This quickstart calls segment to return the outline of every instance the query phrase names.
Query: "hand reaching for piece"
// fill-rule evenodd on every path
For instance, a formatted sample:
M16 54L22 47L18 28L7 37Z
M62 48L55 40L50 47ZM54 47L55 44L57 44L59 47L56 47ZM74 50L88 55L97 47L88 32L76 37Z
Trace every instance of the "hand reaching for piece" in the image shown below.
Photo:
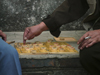
M4 34L0 29L0 35L5 42L7 38L6 35L7 34Z
M23 39L23 43L26 43L26 40L30 40L39 35L44 31L48 29L44 22L41 22L41 23L35 26L27 27L24 32Z
M92 30L94 31L89 31L84 34L79 40L78 42L79 46L79 50L80 48L81 50L86 47L87 48L91 46L96 43L100 42L100 30ZM89 37L91 38L86 39L84 38Z

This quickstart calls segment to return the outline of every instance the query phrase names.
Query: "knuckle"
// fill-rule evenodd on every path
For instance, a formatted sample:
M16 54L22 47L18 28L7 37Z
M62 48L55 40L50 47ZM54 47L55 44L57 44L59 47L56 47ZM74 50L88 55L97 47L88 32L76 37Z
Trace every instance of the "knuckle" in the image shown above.
M29 37L27 36L28 41L29 39Z
M30 32L33 33L35 32L31 30Z
M32 34L32 31L30 29L29 34Z
M93 40L91 39L87 40L89 41L89 43Z

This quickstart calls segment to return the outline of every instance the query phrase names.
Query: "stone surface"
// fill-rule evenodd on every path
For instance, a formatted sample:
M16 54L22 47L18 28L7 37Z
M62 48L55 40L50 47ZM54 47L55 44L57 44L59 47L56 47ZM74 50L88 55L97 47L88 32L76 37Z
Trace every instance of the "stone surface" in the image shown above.
M20 61L22 65L21 64L22 68L28 68L26 67L30 68L34 68L45 67L56 67L56 60L54 59L36 59L33 58L29 59L21 59Z
M23 75L33 75L31 74L36 75L91 75L85 71L81 65L79 61L79 58L71 58L67 59L69 58L64 59L60 59L54 58L56 59L51 59L47 58L49 59L22 59L20 60L22 68Z
M10 0L0 0L0 30L7 31L24 31L25 28L31 26L35 25L41 22L41 20L49 15L65 0L12 0L14 1ZM80 23L80 21L77 21L70 23L62 26L61 29L62 30L74 30L78 29L79 30L84 29L83 27Z
M20 57L20 60L22 68L23 75L91 75L85 71L81 65L79 61L79 54L72 54L74 55L70 54L61 55L57 54L59 55L35 55L31 56L27 55L22 55L18 56ZM62 31L61 35L59 36L66 37L73 37L77 39L77 40L87 31ZM17 42L22 42L23 37L21 36L23 36L23 32L5 32L7 35L8 36L7 39L9 41L15 40ZM38 40L39 41L44 42L48 39L52 39L51 38L53 39L53 36L47 31L44 32L39 36L33 39L34 40L27 41L29 42L33 42ZM78 46L75 42L73 43L69 43L72 45L79 51L77 48ZM10 44L13 46L14 46L14 44Z
M20 58L24 58L31 59L32 58L36 59L40 59L55 58L75 58L79 57L79 53L69 53L65 54L52 54L38 55L19 55ZM23 42L23 32L5 32L7 35L7 39L8 41ZM63 32L59 35L62 37L73 37L77 40L87 31L61 31ZM50 33L49 31L44 31L42 34L37 37L36 37L33 39L26 42L32 42L39 41L44 42L48 40L49 39L53 39L53 37ZM78 47L77 42L67 42L71 45L79 52L79 51ZM13 46L14 46L14 44L10 44Z
M82 67L80 63L79 58L54 58L40 59L33 59L35 58L28 59L24 59L26 58L20 60L20 61L22 65L21 64L22 68L28 68L26 67L31 68L37 68L41 67L42 68L43 67L48 68L46 67L59 68L82 68Z
M62 58L63 59L58 59L59 67L63 68L67 68L65 67L70 68L78 68L82 67L80 63L79 58L70 58L66 59Z

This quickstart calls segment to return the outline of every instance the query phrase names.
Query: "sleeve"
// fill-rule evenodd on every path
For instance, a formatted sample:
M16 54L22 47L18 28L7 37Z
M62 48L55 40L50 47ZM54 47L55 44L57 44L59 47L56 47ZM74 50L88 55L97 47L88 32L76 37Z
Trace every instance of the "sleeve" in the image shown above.
M92 29L95 30L100 29L100 17L99 17L94 21L93 25L88 29L94 28Z
M60 27L64 24L68 23L80 18L81 17L85 14L88 9L89 8L87 3L86 0L65 0L53 13L43 20L43 21L49 29L51 33L51 34L57 37L59 36L61 31L60 32Z

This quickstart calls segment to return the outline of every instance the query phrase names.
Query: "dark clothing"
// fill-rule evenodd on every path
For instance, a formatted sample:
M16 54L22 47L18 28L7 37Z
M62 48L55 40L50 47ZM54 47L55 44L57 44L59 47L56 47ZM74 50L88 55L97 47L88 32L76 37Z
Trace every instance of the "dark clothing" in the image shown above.
M76 20L80 18L86 13L89 8L89 4L88 6L87 0L65 0L54 12L45 19L43 21L47 26L49 29L52 35L56 36L57 37L58 37L61 31L59 30L62 25ZM99 6L100 8L100 3L99 5L100 1L98 0L96 0L97 2L96 8L94 14L90 15L91 16L85 15L87 16L83 19L84 21L85 22L89 22L94 21L100 16L99 12L100 12Z
M87 3L86 0L65 0L54 12L45 19L43 21L47 26L49 29L52 35L56 36L57 38L59 36L60 32L59 27L60 29L61 25L71 22L78 19L84 15L89 8Z
M92 46L88 48L84 48L83 50L80 50L80 61L83 67L90 73L92 74L90 75L100 75L100 42L98 43L97 43Z
M99 20L100 16L100 1L98 0L65 0L54 12L45 19L42 21L46 24L50 31L52 35L56 36L57 37L59 36L60 32L59 27L60 29L61 25L71 22L80 18L83 17L82 21L85 22L92 22L92 25L96 25L92 27L94 28L92 29L100 29L100 18ZM80 51L80 60L83 66L87 71L93 75L100 75L100 50L99 46L100 48L100 43L98 43L88 48L86 48ZM92 9L89 7L91 7L95 10L90 10ZM90 4L88 3L89 1L90 3ZM96 7L95 5L96 3ZM97 8L94 8L95 7ZM90 14L91 13L93 14Z

